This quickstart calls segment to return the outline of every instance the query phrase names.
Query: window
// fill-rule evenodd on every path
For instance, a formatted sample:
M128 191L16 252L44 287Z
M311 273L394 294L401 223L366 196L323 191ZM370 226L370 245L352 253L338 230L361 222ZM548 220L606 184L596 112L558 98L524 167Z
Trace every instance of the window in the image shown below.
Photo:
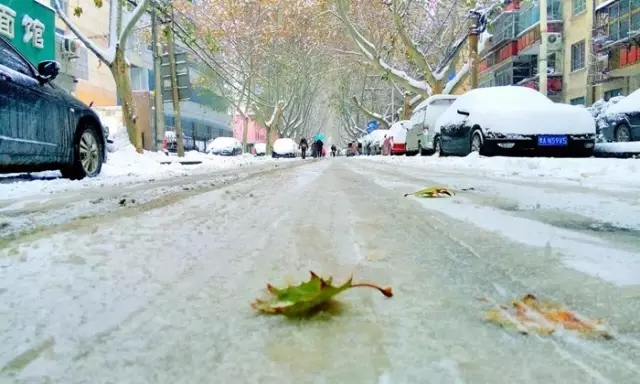
M636 13L631 16L631 23L630 30L634 32L640 31L640 12Z
M622 90L620 87L619 89L615 89L607 91L604 92L604 100L608 100L613 97L620 96L622 95Z
M0 38L0 64L10 69L14 70L30 77L34 76L31 66L20 56L10 43L7 42L4 38Z
M629 0L623 0L619 2L619 16L623 17L621 16L627 15L630 9L629 10L630 3L629 5Z
M573 14L574 16L579 14L585 11L586 9L586 0L572 0L572 8Z
M144 68L142 68L132 65L130 71L132 90L149 90L147 70Z
M576 71L585 68L585 41L583 40L571 45L571 72Z
M570 102L571 105L586 105L585 98L586 97L579 97L577 98L571 99Z

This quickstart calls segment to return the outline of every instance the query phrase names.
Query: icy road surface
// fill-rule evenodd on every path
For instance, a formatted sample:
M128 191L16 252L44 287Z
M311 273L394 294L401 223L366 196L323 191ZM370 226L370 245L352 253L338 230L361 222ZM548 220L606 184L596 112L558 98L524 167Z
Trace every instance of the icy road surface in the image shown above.
M409 167L401 169L381 162L338 158L285 167L212 188L196 187L188 196L163 201L125 216L109 215L76 219L40 234L18 236L4 242L0 257L0 382L7 383L377 383L637 383L640 376L640 286L638 234L629 217L638 211L637 195L550 184L473 177L468 171L424 175ZM485 305L473 298L486 295L505 302L527 293L557 300L587 316L605 319L618 337L612 341L591 341L560 334L551 337L521 336L484 322ZM281 283L308 277L308 269L340 281L353 272L357 279L393 286L395 296L389 300L373 290L355 289L339 296L341 307L310 320L296 321L254 314L248 303L262 294L266 282ZM426 200L402 197L404 193L433 184L476 188L450 199ZM600 218L596 208L606 200L616 207Z

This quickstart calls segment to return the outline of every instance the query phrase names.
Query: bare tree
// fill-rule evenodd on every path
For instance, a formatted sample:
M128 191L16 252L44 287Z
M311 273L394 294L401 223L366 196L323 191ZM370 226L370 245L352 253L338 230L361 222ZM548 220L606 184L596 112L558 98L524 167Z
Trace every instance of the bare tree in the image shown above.
M136 24L151 2L155 2L157 0L139 0L134 8L127 1L117 0L110 1L109 18L108 47L104 48L100 47L78 28L62 7L60 0L55 0L54 5L61 19L85 46L103 63L108 66L114 78L118 94L122 102L124 120L130 140L138 152L142 153L142 144L141 137L136 126L135 108L130 77L130 65L125 56L125 52L127 40L132 33ZM83 9L77 5L73 12L75 17L81 17ZM93 0L96 6L101 7L103 1Z

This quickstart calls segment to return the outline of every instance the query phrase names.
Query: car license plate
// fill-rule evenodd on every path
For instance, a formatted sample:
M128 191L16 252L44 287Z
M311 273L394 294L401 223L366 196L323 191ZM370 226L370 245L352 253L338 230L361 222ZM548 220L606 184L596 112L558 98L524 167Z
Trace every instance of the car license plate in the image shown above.
M565 135L539 135L538 138L538 146L568 146L568 137Z

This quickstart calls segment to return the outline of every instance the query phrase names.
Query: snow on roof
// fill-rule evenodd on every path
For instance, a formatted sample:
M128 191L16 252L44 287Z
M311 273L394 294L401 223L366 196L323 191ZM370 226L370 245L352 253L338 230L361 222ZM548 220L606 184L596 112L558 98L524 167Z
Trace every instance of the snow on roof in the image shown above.
M523 107L523 102L526 102L526 106L537 105L542 105L553 104L552 101L534 89L518 86L500 86L496 87L478 88L470 91L459 97L459 99L465 98L466 103L472 104L476 102L481 105L486 103L490 100L491 104L502 108L506 106L513 107Z
M640 111L640 90L636 90L616 103L608 107L605 113L608 114L619 114Z

